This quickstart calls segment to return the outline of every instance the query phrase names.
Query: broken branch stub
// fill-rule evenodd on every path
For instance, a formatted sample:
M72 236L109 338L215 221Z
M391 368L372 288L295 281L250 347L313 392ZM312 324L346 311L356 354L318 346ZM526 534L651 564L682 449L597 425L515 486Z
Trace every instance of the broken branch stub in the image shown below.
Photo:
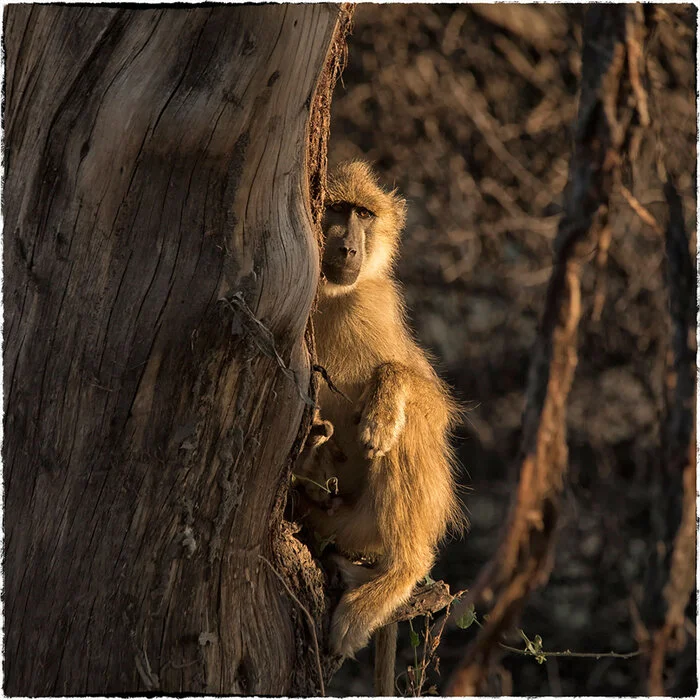
M429 584L421 585L416 587L408 601L394 611L385 624L389 624L412 619L417 616L436 613L444 609L455 599L450 592L449 586L444 581L435 581Z

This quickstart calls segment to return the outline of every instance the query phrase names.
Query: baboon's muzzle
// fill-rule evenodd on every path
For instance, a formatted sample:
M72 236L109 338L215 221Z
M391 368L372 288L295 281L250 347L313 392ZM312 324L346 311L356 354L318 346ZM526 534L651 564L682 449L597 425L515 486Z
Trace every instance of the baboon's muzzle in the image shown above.
M360 228L351 224L347 229L339 231L340 235L333 235L333 229L329 230L324 250L322 270L327 280L334 284L343 285L351 285L357 280L363 263L363 235Z
M357 280L360 270L360 265L354 264L354 261L340 261L336 262L326 261L324 255L324 262L322 267L322 271L327 280L333 284L342 285L351 285Z

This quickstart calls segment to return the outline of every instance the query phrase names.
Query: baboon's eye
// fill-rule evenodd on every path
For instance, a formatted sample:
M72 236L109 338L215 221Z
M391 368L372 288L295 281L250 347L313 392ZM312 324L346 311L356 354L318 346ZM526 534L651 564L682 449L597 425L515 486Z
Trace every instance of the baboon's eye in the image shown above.
M342 212L344 208L344 207L342 202L333 202L328 205L328 209L329 208L335 212Z
M374 215L369 210L363 207L358 207L357 209L357 213L360 219L368 219L372 217Z

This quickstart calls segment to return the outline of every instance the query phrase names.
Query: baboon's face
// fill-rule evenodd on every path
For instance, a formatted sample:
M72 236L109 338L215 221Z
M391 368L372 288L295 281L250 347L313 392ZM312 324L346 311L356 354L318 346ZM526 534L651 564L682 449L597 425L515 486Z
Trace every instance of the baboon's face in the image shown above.
M351 286L357 281L366 258L371 248L373 227L376 217L369 209L346 202L330 202L326 208L323 224L325 239L324 253L322 263L322 274L328 282L340 286Z

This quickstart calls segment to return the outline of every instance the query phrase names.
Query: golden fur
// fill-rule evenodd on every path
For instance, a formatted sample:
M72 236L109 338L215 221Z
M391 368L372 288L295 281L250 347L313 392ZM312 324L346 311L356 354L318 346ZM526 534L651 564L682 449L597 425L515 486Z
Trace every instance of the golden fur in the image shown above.
M344 286L322 281L314 321L319 363L326 369L334 384L348 397L349 401L323 385L318 398L322 417L333 425L333 438L311 449L340 451L342 459L330 459L337 476L341 503L332 512L311 503L305 518L322 537L334 536L338 550L348 555L364 555L377 560L371 579L344 593L332 621L331 644L335 652L348 656L366 644L371 633L381 626L431 568L437 545L450 526L459 527L464 522L456 492L454 454L448 438L460 412L448 389L433 370L424 351L415 342L408 327L401 292L391 275L405 218L405 202L396 193L383 190L367 163L353 162L340 165L328 176L327 203L342 202L370 210L375 217L367 224L363 265L355 284ZM305 464L324 464L323 478L327 478L329 458L308 461L308 448Z

